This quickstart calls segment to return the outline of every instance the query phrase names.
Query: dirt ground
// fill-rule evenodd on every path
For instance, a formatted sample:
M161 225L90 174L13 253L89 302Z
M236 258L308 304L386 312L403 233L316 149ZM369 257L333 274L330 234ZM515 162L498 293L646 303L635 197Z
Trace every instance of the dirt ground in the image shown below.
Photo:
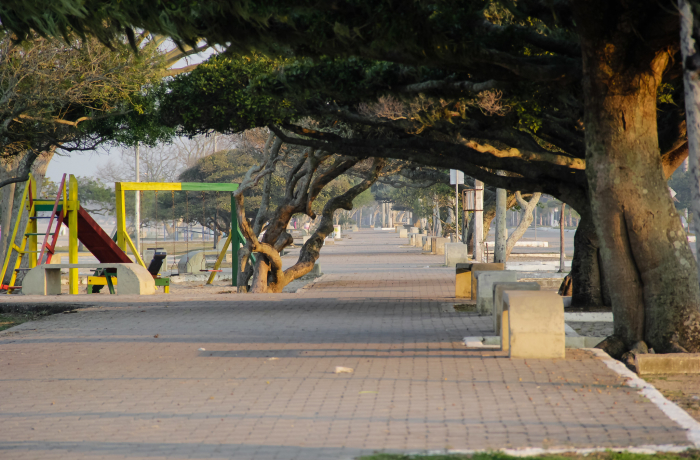
M672 375L657 375L644 377L645 380L653 385L667 398L675 403L700 422L700 374L674 374Z
M232 285L231 280L225 281L216 281L209 285L202 281L178 283L171 283L170 288L170 295L174 295L191 294L195 292L200 292L204 294L230 294L236 292L236 286ZM293 293L319 278L308 275L289 283L282 292ZM106 286L98 293L90 295L109 295L109 291ZM62 294L68 294L69 284L62 284ZM87 284L80 284L80 294L86 294ZM166 295L159 286L157 295Z

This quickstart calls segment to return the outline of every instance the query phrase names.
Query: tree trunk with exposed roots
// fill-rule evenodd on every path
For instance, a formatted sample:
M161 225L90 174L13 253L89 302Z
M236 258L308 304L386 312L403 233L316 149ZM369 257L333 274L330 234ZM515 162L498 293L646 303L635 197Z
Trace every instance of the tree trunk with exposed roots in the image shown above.
M242 232L247 241L247 246L239 251L238 284L250 293L281 293L286 285L310 272L319 256L326 236L334 231L333 220L337 209L352 210L352 203L355 198L370 187L378 178L385 163L385 159L375 159L366 178L342 194L331 199L324 206L318 226L302 248L297 263L283 271L280 252L294 241L286 229L293 215L300 212L311 213L310 217L316 217L311 210L311 204L323 187L355 165L359 160L344 160L311 181L312 176L318 165L310 165L306 183L301 185L297 194L289 193L286 202L280 205L269 218L269 223L262 239L258 242L257 233L245 216L245 206L243 194L235 194L237 214ZM250 266L249 259L251 254L255 254L257 259L254 265ZM245 288L252 274L252 280L249 290Z
M609 344L620 340L626 349L644 349L643 343L659 352L700 351L700 288L697 281L697 267L679 217L668 192L660 157L657 128L657 88L670 57L667 49L646 51L631 57L629 33L613 33L599 16L600 12L613 7L606 4L594 5L573 3L581 38L584 78L586 162L592 215L600 245L600 259L605 279L611 286L610 293L614 317L614 336L604 347L620 349Z

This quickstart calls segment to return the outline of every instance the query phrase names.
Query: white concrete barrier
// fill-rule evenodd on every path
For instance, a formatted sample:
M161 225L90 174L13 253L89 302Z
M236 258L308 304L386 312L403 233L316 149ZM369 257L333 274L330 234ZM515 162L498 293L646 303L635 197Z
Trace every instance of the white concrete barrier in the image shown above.
M477 310L481 315L491 314L493 311L493 284L499 282L503 283L508 282L513 283L517 281L517 276L516 272L496 270L497 271L484 271L476 273L477 285L477 291L476 302Z
M56 295L61 294L61 269L78 268L88 269L107 268L116 269L116 275L119 282L117 286L117 295L151 295L156 293L154 278L145 268L138 264L109 263L105 264L99 263L95 264L43 264L29 270L23 279L22 288L22 295Z
M509 357L514 358L559 359L565 357L565 333L564 310L562 299L555 291L504 291L503 300L508 305L502 316L503 330L508 325L508 343Z
M540 291L540 285L533 282L495 282L493 285L493 320L494 332L500 335L502 323L502 314L507 305L504 308L503 293L507 290Z
M468 245L460 243L445 243L445 265L449 267L455 267L457 263L469 263L470 261L468 249Z

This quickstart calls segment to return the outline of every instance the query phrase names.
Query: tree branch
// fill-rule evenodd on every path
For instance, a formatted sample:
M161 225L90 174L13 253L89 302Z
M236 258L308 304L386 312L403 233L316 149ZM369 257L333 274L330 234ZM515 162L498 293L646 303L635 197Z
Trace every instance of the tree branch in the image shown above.
M507 84L494 80L490 80L480 83L468 81L458 81L456 82L448 80L432 80L408 85L397 88L401 93L422 93L442 91L447 91L451 93L465 93L463 92L477 93L493 89L502 89Z

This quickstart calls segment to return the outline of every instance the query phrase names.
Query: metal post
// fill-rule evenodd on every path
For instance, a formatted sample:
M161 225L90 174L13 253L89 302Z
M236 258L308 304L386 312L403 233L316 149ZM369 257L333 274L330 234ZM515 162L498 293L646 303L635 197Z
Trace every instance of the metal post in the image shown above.
M135 239L135 244L137 251L140 256L141 252L140 227L141 216L140 215L140 191L136 191L135 202L135 223L134 223L136 232ZM140 182L140 143L137 143L135 151L135 182Z
M479 181L475 179L475 187L476 191L475 196L474 227L474 258L477 263L482 263L484 254L483 239L483 182Z

